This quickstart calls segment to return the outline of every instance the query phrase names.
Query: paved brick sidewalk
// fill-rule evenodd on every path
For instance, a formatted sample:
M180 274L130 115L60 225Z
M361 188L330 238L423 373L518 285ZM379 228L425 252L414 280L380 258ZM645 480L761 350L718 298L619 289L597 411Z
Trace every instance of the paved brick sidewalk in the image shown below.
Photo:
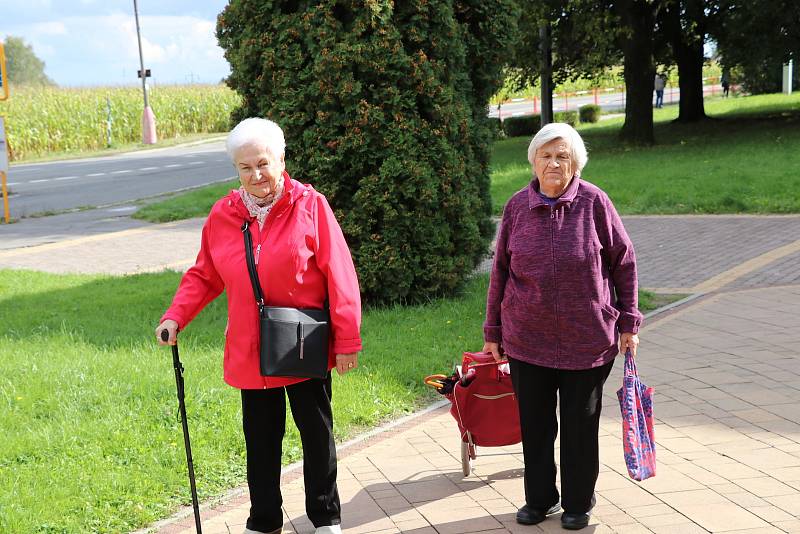
M627 478L623 465L618 408L613 394L622 372L618 367L609 381L602 424L602 468L593 523L585 532L676 532L800 532L800 291L800 216L773 217L723 216L715 217L625 217L625 223L638 249L641 286L705 295L652 322L643 331L639 368L645 380L655 387L659 473L655 478L638 485ZM561 532L557 517L535 527L520 527L514 521L514 511L522 502L522 461L519 447L479 450L475 474L465 479L460 474L460 453L456 425L444 408L342 452L340 485L345 533ZM89 235L70 230L80 237L32 247L0 246L0 268L26 268L59 272L93 272L119 274L189 266L196 255L202 218L164 225L145 225L108 234ZM219 506L205 510L204 533L239 533L247 514L247 495L241 491ZM302 479L296 469L286 474L285 505L288 532L313 532L303 513ZM157 527L160 533L192 532L190 517ZM25 245L25 227L18 227L15 239Z
M676 293L708 292L725 286L746 287L796 283L800 276L800 216L663 216L628 216L623 219L636 247L642 287ZM118 274L165 269L182 269L191 265L197 253L203 218L158 225L149 225L123 218L95 219L80 223L89 215L78 213L53 218L46 224L38 220L25 221L0 229L0 268L25 268L58 272L86 272ZM32 247L27 244L47 240L46 231L55 242ZM105 229L127 228L109 233L100 232ZM491 261L483 263L482 269L487 270Z
M622 378L619 365L608 382L601 425L601 472L597 488L598 500L588 532L601 533L800 532L800 359L796 356L800 338L800 287L728 292L697 301L677 312L655 320L644 330L639 366L643 379L656 388L658 476L639 484L627 478L622 454L619 411L614 392ZM513 514L523 502L521 447L479 448L474 473L465 479L460 472L459 439L455 422L443 407L354 451L344 450L339 464L344 533L385 534L401 532L423 534L561 532L558 515L533 528L516 525ZM245 495L204 513L204 533L241 532L249 508ZM297 470L285 477L284 494L287 533L310 534L314 529L304 514L302 481ZM194 532L191 517L158 529L161 534Z

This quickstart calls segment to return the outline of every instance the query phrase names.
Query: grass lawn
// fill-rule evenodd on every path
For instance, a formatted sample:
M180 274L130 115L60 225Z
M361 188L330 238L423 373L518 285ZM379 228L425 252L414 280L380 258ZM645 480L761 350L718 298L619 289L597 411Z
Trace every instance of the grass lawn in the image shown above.
M231 190L239 187L239 180L235 179L199 188L172 196L167 199L145 205L133 214L133 218L159 223L198 217L207 215L214 203Z
M791 96L773 95L707 100L705 108L712 120L687 125L671 123L678 113L677 105L655 110L655 134L658 145L646 148L622 146L616 138L623 121L621 117L578 127L589 151L589 162L583 173L584 178L605 190L621 214L800 213L800 179L796 170L800 167L800 93ZM530 138L503 139L496 144L492 164L492 192L494 214L500 214L506 201L531 180L531 173L527 158L527 148Z
M616 138L623 121L621 117L578 126L589 150L589 162L584 171L584 178L602 188L609 194L620 213L633 214L796 213L800 212L800 179L796 171L800 166L800 92L791 96L779 95L707 99L705 109L712 120L687 125L671 123L678 115L677 104L654 110L656 146L644 148L622 146ZM531 180L531 175L527 157L528 138L520 137L498 141L494 147L491 169L491 190L494 214L499 215L508 199ZM164 222L206 215L215 201L238 183L233 182L206 187L145 206L134 214L135 218L156 222Z
M169 515L180 504L189 504L184 455L170 351L154 343L152 330L178 283L181 274L172 272L121 277L48 274L0 269L0 322L4 328L0 341L0 436L0 533L71 533L128 531ZM425 375L449 371L464 351L482 347L482 324L488 275L472 278L460 297L433 301L425 305L366 310L363 325L365 348L357 371L344 377L334 376L334 404L337 440L341 441L388 418L408 413L438 396L421 383ZM186 369L187 406L200 498L207 498L244 482L244 445L240 427L240 401L237 392L222 382L222 356L225 304L223 297L207 307L181 336L181 358ZM284 446L286 464L302 457L297 432L290 421ZM653 305L652 296L642 295L643 312ZM454 448L458 440L454 425Z

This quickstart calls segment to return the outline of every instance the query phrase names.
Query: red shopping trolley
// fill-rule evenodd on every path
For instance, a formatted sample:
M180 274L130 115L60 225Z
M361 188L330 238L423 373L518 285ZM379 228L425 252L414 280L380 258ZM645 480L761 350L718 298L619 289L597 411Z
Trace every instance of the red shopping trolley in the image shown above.
M490 353L473 352L464 352L461 366L456 368L452 376L440 375L433 375L426 377L425 382L451 401L451 414L457 422L461 437L461 449L462 469L464 476L468 476L472 469L472 462L476 457L476 446L487 447L505 446L519 443L521 439L518 406L512 384L507 362L496 362Z

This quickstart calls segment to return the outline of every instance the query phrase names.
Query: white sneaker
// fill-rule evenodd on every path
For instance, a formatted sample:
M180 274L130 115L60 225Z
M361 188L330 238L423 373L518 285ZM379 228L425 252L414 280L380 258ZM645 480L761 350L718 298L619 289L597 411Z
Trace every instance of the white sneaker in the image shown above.
M340 525L331 525L329 526L324 526L316 528L315 534L342 534L342 531Z

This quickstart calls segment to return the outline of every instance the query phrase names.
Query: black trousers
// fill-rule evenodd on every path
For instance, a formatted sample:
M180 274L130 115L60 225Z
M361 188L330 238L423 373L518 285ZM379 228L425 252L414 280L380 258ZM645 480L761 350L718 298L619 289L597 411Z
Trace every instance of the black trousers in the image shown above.
M285 395L289 398L292 415L301 437L303 453L303 470L306 498L306 512L315 527L340 524L340 504L336 482L337 467L331 404L332 393L330 373L326 379L310 379L287 387L241 391L242 399L243 425L247 455L247 474L251 504L250 515L247 521L247 528L261 532L270 532L283 526L282 501L280 485L282 442L285 431L286 410Z
M525 471L524 480L526 502L530 507L546 509L559 501L559 492L556 486L556 467L554 459L554 444L559 428L556 410L558 392L561 438L560 451L562 506L567 513L585 513L591 509L595 486L599 472L599 453L598 438L603 386L613 366L613 360L604 366L585 370L562 370L543 367L509 358L512 380L519 406Z

